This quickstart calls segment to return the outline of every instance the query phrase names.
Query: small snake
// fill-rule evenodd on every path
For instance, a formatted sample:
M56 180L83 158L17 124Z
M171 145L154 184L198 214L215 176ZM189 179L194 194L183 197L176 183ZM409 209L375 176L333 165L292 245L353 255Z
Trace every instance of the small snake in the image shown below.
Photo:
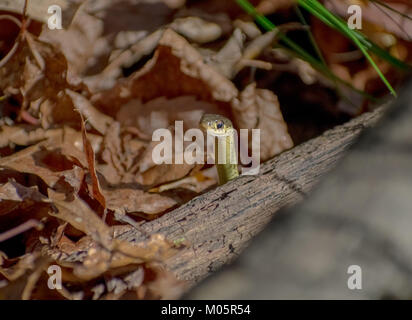
M214 137L215 151L215 159L219 180L219 186L239 176L237 164L237 156L235 147L234 130L232 123L229 119L220 115L212 114L204 114L200 121L200 127L209 134ZM224 150L224 154L220 155L218 150Z

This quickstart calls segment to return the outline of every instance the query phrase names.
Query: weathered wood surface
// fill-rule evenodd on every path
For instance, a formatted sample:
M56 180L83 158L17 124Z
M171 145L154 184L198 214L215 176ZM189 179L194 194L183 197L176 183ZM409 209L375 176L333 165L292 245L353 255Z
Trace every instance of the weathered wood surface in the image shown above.
M410 299L412 295L412 105L412 82L410 82L398 99L389 109L384 118L375 128L365 131L356 144L352 146L342 161L325 177L308 198L296 206L279 211L269 225L242 254L236 262L208 279L191 293L187 298L240 299L368 299L395 298ZM348 285L348 268L351 264L361 267L362 290L349 290Z
M181 207L153 221L143 224L142 228L149 233L161 233L167 236L172 241L183 238L192 245L182 250L179 254L167 262L167 266L181 279L198 281L231 260L239 254L251 238L255 236L270 220L274 214L279 208L296 203L306 194L325 172L331 169L340 158L344 155L345 151L354 141L363 128L371 126L378 120L383 112L381 108L373 112L365 114L343 125L326 132L321 136L296 147L263 164L258 176L243 176L209 192L199 196ZM132 241L138 240L142 235L132 229L120 237Z

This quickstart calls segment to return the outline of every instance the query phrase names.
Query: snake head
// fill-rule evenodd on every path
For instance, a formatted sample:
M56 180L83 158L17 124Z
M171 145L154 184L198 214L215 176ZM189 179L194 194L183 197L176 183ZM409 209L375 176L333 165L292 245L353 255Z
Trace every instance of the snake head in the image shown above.
M211 134L217 136L225 136L229 134L233 129L233 126L231 121L227 118L221 115L213 114L204 114L201 119L200 121L200 125L202 129Z

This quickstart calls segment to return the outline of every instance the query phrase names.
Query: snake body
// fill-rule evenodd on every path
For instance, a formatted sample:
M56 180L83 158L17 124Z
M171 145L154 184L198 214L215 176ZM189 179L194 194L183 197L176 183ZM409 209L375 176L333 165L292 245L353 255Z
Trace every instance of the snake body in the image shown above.
M239 176L237 164L237 157L235 145L234 129L231 121L224 116L213 114L204 114L200 121L200 127L214 138L215 162L217 169L220 186L221 185Z

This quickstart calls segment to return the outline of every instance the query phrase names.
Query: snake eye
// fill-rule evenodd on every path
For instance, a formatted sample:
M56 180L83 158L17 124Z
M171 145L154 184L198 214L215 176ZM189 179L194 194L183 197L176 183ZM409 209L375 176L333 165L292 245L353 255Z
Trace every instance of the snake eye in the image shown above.
M225 124L221 121L218 121L216 124L216 128L218 129L222 129L224 125Z

